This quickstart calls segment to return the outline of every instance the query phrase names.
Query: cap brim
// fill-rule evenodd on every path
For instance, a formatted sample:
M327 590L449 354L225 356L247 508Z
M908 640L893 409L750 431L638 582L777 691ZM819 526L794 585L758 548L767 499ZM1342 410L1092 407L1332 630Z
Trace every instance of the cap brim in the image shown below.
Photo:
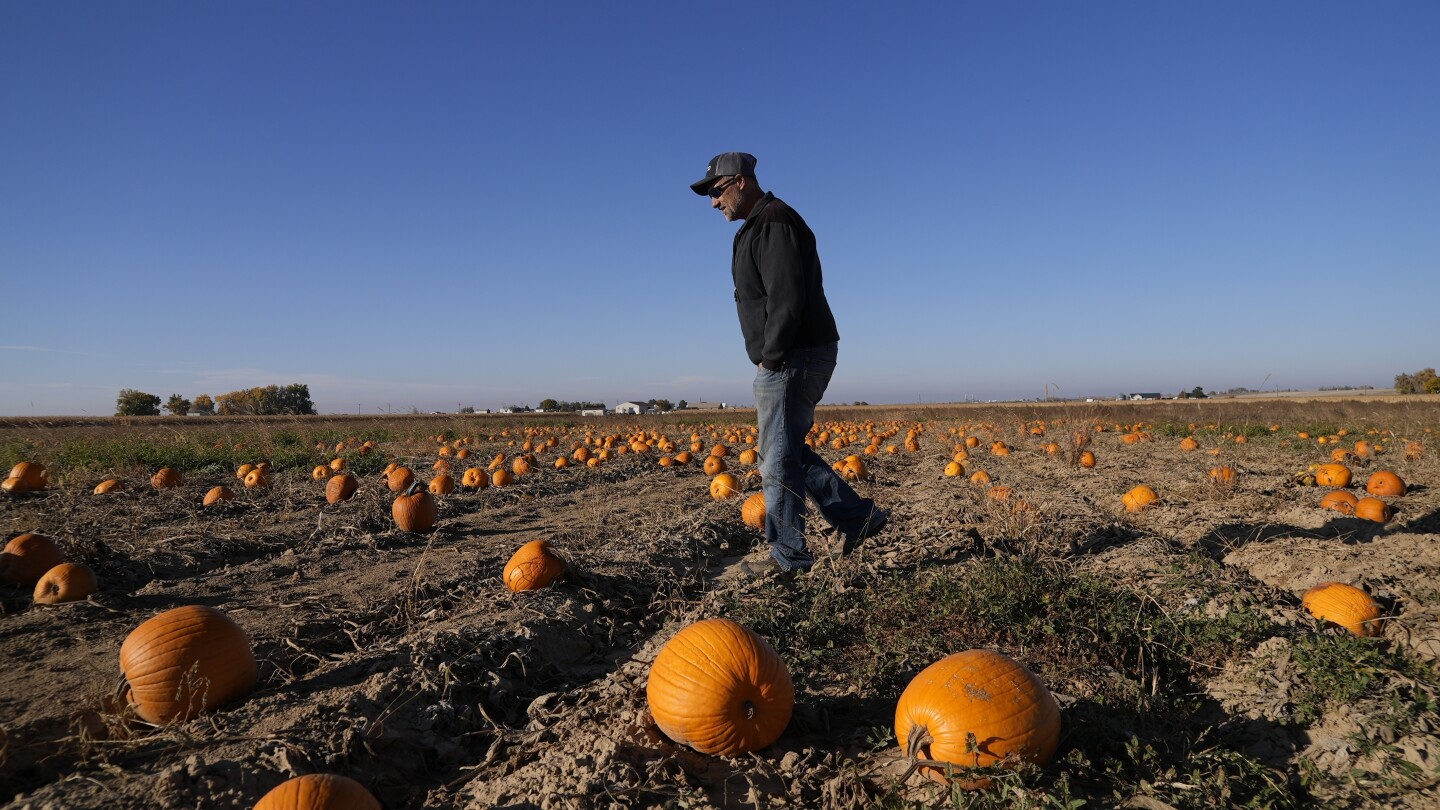
M708 194L711 188L717 181L721 179L721 176L708 176L690 185L691 189L698 195L704 196Z

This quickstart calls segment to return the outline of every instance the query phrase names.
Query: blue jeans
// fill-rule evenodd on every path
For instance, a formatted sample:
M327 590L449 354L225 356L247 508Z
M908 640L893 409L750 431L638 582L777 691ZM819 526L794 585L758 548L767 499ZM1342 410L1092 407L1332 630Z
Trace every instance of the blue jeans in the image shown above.
M774 558L784 569L809 569L815 561L805 542L806 493L814 500L821 515L842 532L857 532L870 513L874 502L861 497L819 456L804 441L814 422L815 408L825 392L836 365L837 344L795 350L783 369L774 371L759 367L753 386L757 411L759 464L766 506L765 534Z

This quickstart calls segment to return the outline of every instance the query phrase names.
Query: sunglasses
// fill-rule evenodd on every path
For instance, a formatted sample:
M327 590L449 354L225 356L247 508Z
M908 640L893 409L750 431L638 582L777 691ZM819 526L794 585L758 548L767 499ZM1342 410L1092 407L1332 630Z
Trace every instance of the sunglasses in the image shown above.
M708 193L712 199L720 197L727 188L737 182L738 176L731 178L726 182L712 186Z

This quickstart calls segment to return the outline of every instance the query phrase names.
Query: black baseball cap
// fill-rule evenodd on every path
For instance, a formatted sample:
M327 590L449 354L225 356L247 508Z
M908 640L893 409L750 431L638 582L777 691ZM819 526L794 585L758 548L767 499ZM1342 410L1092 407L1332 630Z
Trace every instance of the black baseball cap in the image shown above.
M757 159L752 155L741 152L726 152L714 157L708 164L705 177L690 186L697 195L707 195L715 181L719 178L737 175L753 177Z

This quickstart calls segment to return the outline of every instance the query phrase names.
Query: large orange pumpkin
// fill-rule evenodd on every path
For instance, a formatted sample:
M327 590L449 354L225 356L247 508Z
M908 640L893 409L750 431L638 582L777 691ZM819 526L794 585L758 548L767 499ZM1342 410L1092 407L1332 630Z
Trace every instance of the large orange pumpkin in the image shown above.
M555 554L549 543L544 540L534 540L524 544L513 554L503 570L502 579L511 591L520 591L541 589L548 586L564 573L565 565L562 559Z
M222 485L217 485L209 490L204 497L202 503L203 506L211 506L217 503L231 501L234 499L234 493L229 487ZM255 473L252 471L251 476Z
M418 482L412 482L408 489L396 497L392 505L392 516L397 526L401 531L412 532L424 532L433 528L437 515L437 506L434 496L427 490L421 488Z
M36 533L25 533L11 539L0 553L0 584L32 587L52 568L64 562L64 556L57 545L47 536Z
M8 476L4 480L2 487L4 491L11 494L19 494L42 491L48 483L48 474L44 465L34 462L22 462L13 466Z
M1302 606L1315 618L1341 626L1358 636L1378 636L1382 629L1381 610L1368 593L1358 588L1341 582L1326 582L1315 585L1302 596Z
M240 697L252 687L257 677L257 668L249 638L242 628L222 612L206 606L185 606L162 613L142 623L123 642L120 654L120 666L128 684L127 699L141 719L158 724L189 720L201 713Z
M980 648L950 655L921 671L904 690L897 705L894 728L900 748L911 758L947 762L963 768L991 766L1014 757L1042 766L1049 762L1059 742L1060 708L1052 695L1039 679L1021 664L1000 653ZM941 771L930 769L930 776L944 780Z
M1392 497L1399 497L1405 495L1407 491L1407 487L1403 480L1394 472L1387 470L1379 470L1371 475L1366 484L1366 492L1373 496Z
M709 490L712 497L717 500L726 500L739 494L739 485L735 476L727 472L722 472L711 479Z
M1146 485L1138 485L1123 495L1122 500L1127 512L1138 512L1158 500L1158 495L1152 488Z
M415 480L413 471L409 467L396 465L392 470L386 472L387 486L391 492L398 493L402 492L409 488Z
M727 471L727 466L722 456L712 455L706 457L703 464L703 471L708 475L714 476Z
M794 707L794 689L788 670L771 645L758 635L729 619L712 618L686 626L663 646L652 664L646 688L647 703L658 727L671 739L706 754L735 756L764 748L775 742L788 724Z
M756 492L747 498L742 505L742 520L746 525L756 529L764 530L766 515L766 505L763 492Z
M1376 522L1383 523L1387 522L1393 517L1393 512L1389 505L1380 499L1372 496L1359 499L1354 508L1354 516Z
M1319 465L1315 471L1316 482L1319 486L1334 487L1345 487L1349 486L1352 476L1350 469L1343 464L1333 463Z
M33 602L41 604L52 604L82 600L87 598L98 590L98 581L92 569L81 563L62 562L45 573L36 584L33 596Z
M270 791L254 806L254 810L381 810L381 805L361 784L350 778L333 774L308 774L287 780Z
M1319 505L1323 508L1334 510L1346 515L1353 515L1358 499L1354 494L1346 490L1335 490L1322 497Z
M157 471L152 477L151 484L156 489L166 489L179 487L182 483L182 478L179 472L168 467L164 467Z
M352 473L343 472L329 478L326 484L325 493L327 502L332 504L349 499L358 490L358 481Z

